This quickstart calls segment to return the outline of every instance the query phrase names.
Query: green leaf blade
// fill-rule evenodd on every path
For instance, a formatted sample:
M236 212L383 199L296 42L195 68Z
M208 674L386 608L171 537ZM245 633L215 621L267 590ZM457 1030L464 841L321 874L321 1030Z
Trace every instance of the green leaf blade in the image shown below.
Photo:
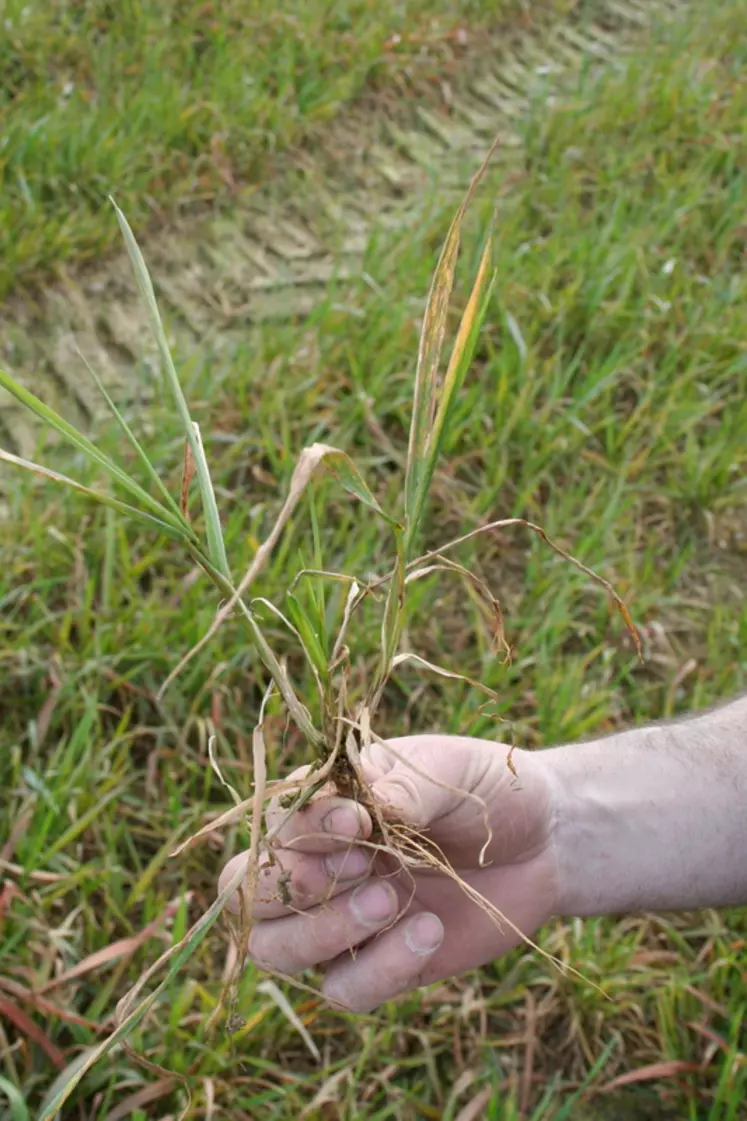
M98 491L92 489L61 473L14 455L4 449L0 449L0 462L6 462L49 480L63 485L82 494L88 498L130 517L147 523L151 528L155 527L161 532L174 539L183 541L186 535L180 528L145 511Z
M169 491L124 417L114 402L100 378L84 356L80 354L81 359L114 418L133 449L136 453L148 476L156 487L170 510L183 524L187 533L192 529L183 516L178 504Z
M7 1078L0 1076L0 1092L5 1094L9 1102L10 1107L11 1121L29 1121L30 1115L24 1098L19 1089Z
M307 657L318 673L322 682L326 685L329 681L329 668L327 655L322 644L322 640L311 619L295 595L289 592L286 595L287 613L291 622L296 629L304 647Z
M181 527L181 522L156 500L112 460L102 452L86 437L56 412L4 371L0 368L0 387L4 388L48 427L57 432L69 443L106 472L113 481L119 485L159 518L167 521L175 527Z
M134 273L137 286L148 312L152 329L162 360L164 372L181 420L185 436L194 457L205 517L208 552L212 562L223 575L230 579L230 572L213 485L199 432L191 416L171 354L152 283L144 258L125 216L112 198L112 203Z

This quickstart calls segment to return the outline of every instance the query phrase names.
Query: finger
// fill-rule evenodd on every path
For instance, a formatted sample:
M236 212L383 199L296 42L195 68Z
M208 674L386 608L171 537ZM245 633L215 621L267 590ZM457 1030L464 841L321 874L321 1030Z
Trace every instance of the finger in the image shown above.
M281 847L321 853L344 849L354 841L367 839L372 833L372 822L367 810L356 802L337 796L329 795L316 798L301 810L291 813L277 801L271 803L267 811L267 829L281 828L274 839Z
M291 974L330 960L358 945L389 925L397 916L399 904L395 890L388 882L380 879L371 879L354 890L309 911L259 923L254 928L250 936L249 955L260 966Z
M365 772L373 794L387 817L393 817L421 829L445 817L456 809L463 810L466 798L477 818L484 814L485 800L475 794L494 768L502 774L505 767L506 750L502 745L465 737L420 735L408 737L395 738L372 745Z
M365 849L350 846L342 851L325 854L308 854L285 849L262 854L256 895L253 907L253 918L265 920L277 918L296 910L304 910L328 900L352 887L370 874L373 854ZM219 880L219 890L223 889L240 867L246 868L249 854L245 852L233 858L224 867ZM238 889L227 905L232 912L239 913Z
M447 812L460 797L459 782L464 763L457 752L443 750L442 737L414 736L390 739L387 743L378 743L366 769L366 777L370 784L371 792L387 818L394 818L419 828L424 828Z
M358 952L354 957L345 954L332 964L327 971L323 985L323 992L331 1002L353 1012L368 1012L384 1002L404 992L413 990L437 978L428 971L444 938L444 928L439 916L430 912L411 913Z

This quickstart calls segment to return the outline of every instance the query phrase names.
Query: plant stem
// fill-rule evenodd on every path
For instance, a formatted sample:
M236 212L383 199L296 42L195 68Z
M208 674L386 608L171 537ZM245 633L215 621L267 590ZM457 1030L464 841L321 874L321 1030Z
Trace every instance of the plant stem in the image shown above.
M314 726L307 710L296 695L284 667L279 661L267 642L258 624L254 614L241 597L237 599L237 603L249 627L255 647L263 663L270 674L298 728L321 757L326 757L326 742L323 736ZM231 598L236 595L236 590L230 580L215 567L201 549L188 544L189 555L208 575L224 596Z

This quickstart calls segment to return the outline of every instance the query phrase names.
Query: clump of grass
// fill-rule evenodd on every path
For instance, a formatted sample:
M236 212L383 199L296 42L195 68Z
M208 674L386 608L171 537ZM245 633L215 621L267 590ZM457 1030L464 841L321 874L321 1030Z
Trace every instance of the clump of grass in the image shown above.
M79 431L1 370L0 384L106 473L119 495L93 489L47 467L0 450L0 459L65 485L180 542L187 556L209 575L224 601L206 635L182 660L164 684L163 690L228 617L238 612L271 679L253 733L253 793L244 800L230 788L236 805L181 844L173 856L245 814L251 835L249 859L190 930L141 976L118 1006L114 1033L68 1066L48 1094L40 1115L42 1121L53 1118L87 1071L134 1030L173 978L192 956L238 890L241 920L232 928L237 950L232 982L245 964L262 846L270 850L282 824L263 826L264 803L270 797L280 797L289 817L327 786L367 807L375 823L373 847L397 858L405 870L430 866L457 880L466 894L498 923L515 927L500 910L469 887L419 832L386 818L369 793L360 763L361 753L373 742L383 743L375 730L376 715L385 687L398 666L408 661L430 672L468 682L494 702L497 694L453 669L443 668L400 648L410 586L420 578L440 571L466 580L490 613L495 650L508 655L500 603L484 582L447 554L470 538L499 528L522 525L543 539L549 547L605 589L619 609L640 654L638 635L625 605L610 584L554 543L539 525L520 518L499 519L423 554L418 554L432 480L449 419L471 361L495 281L488 235L445 370L441 363L464 214L494 150L494 145L472 182L451 223L431 285L420 336L404 484L404 510L395 514L384 510L353 461L340 449L316 442L301 452L279 515L243 578L237 584L229 566L215 494L199 428L193 421L170 351L147 268L126 218L115 204L116 214L161 354L163 369L184 431L185 455L180 499L173 498L132 430L96 375L90 371L123 435L136 454L150 487L141 484ZM252 588L316 472L331 471L344 490L384 522L391 535L391 565L382 579L364 582L349 574L319 570L298 572L290 583L285 611L267 600L249 598ZM308 744L311 764L301 778L269 780L263 732L265 707L275 693ZM360 703L348 703L350 660L345 638L358 609L369 596L381 603L380 653ZM269 610L293 635L317 685L319 718L315 721L308 702L298 694L284 663L266 639L258 608ZM328 655L319 639L323 618L293 594L298 582L311 576L346 582L349 589L332 650ZM199 533L189 515L189 491L196 477L205 527ZM145 986L164 969L164 980L145 997ZM221 774L211 749L211 764ZM487 824L485 850L491 840Z

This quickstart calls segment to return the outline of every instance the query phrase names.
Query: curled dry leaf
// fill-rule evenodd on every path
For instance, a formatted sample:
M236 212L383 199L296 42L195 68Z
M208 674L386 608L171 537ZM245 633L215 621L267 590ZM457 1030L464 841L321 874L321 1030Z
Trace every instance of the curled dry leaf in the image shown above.
M475 591L481 607L488 614L490 622L491 642L494 651L502 650L506 661L510 659L511 649L506 639L503 614L500 602L493 594L486 582L464 566L446 557L441 557L438 562L412 569L405 578L406 584L438 572L452 572L461 576L468 587Z
M402 652L394 657L392 661L393 668L409 662L419 666L439 676L449 679L462 681L486 695L491 701L498 702L500 698L496 692L477 680L455 671L450 671L427 660L412 652Z
M633 640L640 661L643 662L643 650L639 632L632 620L628 607L609 582L569 553L548 536L542 527L523 518L509 518L495 521L479 527L427 553L411 563L407 568L428 563L442 557L444 553L482 534L513 526L522 526L541 538L549 548L588 577L595 583L603 588L614 602Z
M212 638L239 603L266 564L316 470L323 464L335 475L346 490L379 515L391 521L379 505L356 467L347 455L338 449L322 443L317 443L304 449L300 456L293 473L287 497L268 536L258 549L248 569L236 590L218 612L210 627L203 637L182 659L165 681L159 692L159 698L190 661Z

